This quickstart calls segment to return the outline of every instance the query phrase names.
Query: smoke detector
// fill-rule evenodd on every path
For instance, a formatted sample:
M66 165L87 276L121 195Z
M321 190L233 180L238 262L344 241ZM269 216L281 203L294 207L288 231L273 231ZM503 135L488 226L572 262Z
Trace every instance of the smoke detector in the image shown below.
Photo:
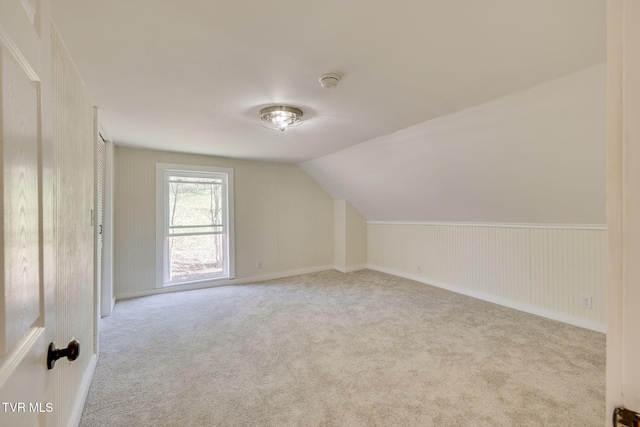
M341 78L342 77L336 74L330 73L329 74L325 74L321 76L320 75L319 81L320 85L324 88L327 89L331 89L336 87Z

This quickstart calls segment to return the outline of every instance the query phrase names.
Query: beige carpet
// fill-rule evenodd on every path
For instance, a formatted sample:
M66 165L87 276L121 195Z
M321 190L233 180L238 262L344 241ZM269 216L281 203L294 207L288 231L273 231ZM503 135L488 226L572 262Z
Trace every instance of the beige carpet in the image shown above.
M112 316L101 322L101 353L80 426L564 426L603 426L605 415L605 335L534 316L400 278L367 270L348 274L331 271L254 284L223 287L119 301Z

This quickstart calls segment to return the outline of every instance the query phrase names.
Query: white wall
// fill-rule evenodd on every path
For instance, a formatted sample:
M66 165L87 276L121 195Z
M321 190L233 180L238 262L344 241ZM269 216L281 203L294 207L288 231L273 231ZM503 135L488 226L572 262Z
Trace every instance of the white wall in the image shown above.
M347 271L351 271L365 267L367 260L367 226L366 222L359 212L352 207L350 203L346 202L345 205L346 229L345 235L346 249L346 254L345 265Z
M605 134L605 65L599 64L575 73L464 111L420 124L389 135L374 139L324 157L300 164L334 199L345 199L369 221L454 221L520 223L605 224L606 149Z
M363 217L344 199L334 200L334 268L343 272L349 272L365 268L367 260L366 242L367 236L367 226Z
M299 166L288 164L238 160L217 157L147 150L116 146L115 154L114 285L117 298L146 294L155 292L155 213L155 163L171 163L234 168L235 202L235 251L236 283L248 278L260 279L329 268L333 265L333 201ZM262 269L257 268L257 260L262 260Z
M433 224L368 223L368 268L387 272L554 319L604 332L606 316L606 231L602 229L564 228L549 228L522 226ZM592 296L592 309L580 308L581 295Z
M344 271L346 267L346 206L347 202L343 199L334 200L334 268L338 270Z

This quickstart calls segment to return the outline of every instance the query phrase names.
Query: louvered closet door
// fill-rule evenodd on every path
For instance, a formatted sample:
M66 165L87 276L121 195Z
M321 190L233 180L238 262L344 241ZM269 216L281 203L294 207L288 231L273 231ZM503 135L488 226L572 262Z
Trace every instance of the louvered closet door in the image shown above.
M103 242L105 230L104 229L104 205L105 175L106 153L106 145L99 134L96 139L97 148L97 168L96 172L97 186L97 201L96 206L97 212L96 243L96 268L97 296L98 300L97 307L101 307L100 298L102 286L103 270Z

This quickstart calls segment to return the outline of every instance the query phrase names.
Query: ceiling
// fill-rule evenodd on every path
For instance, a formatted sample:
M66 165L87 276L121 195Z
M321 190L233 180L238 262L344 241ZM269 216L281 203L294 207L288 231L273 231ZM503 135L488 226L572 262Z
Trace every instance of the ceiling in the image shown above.
M100 114L106 132L116 144L166 150L253 159L293 162L307 161L448 114L474 106L602 62L605 58L605 27L606 5L604 0L403 0L391 2L365 0L335 1L281 0L272 3L243 0L53 0L53 18ZM302 126L283 132L261 128L257 112L264 106L283 103L298 106L306 115ZM337 89L327 90L318 85L318 76L331 72L344 76Z
M368 221L418 221L527 224L585 224L601 226L606 223L606 63L602 62L571 74L463 111L413 126L310 161L298 164L334 199L345 199Z

